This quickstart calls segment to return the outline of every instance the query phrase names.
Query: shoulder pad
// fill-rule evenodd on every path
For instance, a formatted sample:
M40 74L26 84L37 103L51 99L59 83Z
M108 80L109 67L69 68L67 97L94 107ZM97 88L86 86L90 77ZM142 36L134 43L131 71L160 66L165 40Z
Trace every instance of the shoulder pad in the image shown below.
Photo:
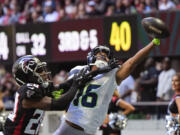
M24 87L24 97L28 99L38 99L43 97L43 89L39 86L41 85L29 83L25 85L27 86Z

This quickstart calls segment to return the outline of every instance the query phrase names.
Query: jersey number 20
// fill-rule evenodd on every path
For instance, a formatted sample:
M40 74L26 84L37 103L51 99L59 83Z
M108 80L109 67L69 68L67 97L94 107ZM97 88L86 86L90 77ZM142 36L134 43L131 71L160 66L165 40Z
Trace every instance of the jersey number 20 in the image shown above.
M76 106L78 106L79 103L80 101L82 105L83 106L92 108L96 106L96 104L98 96L95 92L92 92L93 89L96 89L100 87L100 85L91 84L86 88L84 88L80 90L79 91L76 97L73 101L73 104ZM79 100L81 96L81 100L79 101Z

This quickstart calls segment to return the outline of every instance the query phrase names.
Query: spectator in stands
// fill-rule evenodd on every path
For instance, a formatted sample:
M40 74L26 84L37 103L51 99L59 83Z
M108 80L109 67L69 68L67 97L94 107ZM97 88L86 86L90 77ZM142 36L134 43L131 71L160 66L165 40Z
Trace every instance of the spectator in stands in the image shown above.
M107 12L106 10L105 16L112 16L114 13L114 6L111 5L107 7Z
M95 3L95 8L99 13L104 14L105 12L106 4L106 0L94 0L96 4Z
M122 6L122 0L116 0L115 7L115 14L122 14L123 13Z
M86 18L88 14L88 16L95 16L102 15L109 16L115 14L129 14L138 12L141 13L147 13L156 11L156 9L163 10L180 8L178 0L173 0L174 2L167 0L132 0L60 0L28 0L26 1L22 0L16 1L18 0L6 0L1 3L0 8L0 25L6 25L19 23L20 24L32 23L41 22L53 22L61 20L67 19ZM60 8L56 8L59 6L60 4ZM42 18L43 15L43 20Z
M5 7L4 8L4 14L2 24L5 25L9 25L10 24L11 10L9 6L9 5Z
M67 80L68 76L68 74L65 70L61 70L59 73L54 76L53 81L54 86L59 86L59 84L60 84Z
M176 72L175 71L172 67L171 69L171 62L170 58L166 57L167 58L164 58L162 63L163 65L163 70L160 74L158 78L157 94L156 94L158 102L159 101L169 101L172 97L173 93L172 95L171 86L172 76L174 76Z
M180 9L180 0L174 0L174 1L176 5L176 9Z
M3 16L4 18L3 14L4 16L2 5L0 5L0 25L4 24L3 23Z
M12 76L8 73L1 79L0 84L0 89L2 96L1 94L5 108L6 109L10 110L13 109L14 101L14 94L18 88L18 87L15 81Z
M158 73L158 77L159 75L162 71L163 69L162 62L160 61L156 61L155 66L156 69Z
M145 8L145 12L144 10L145 13L154 12L156 11L155 2L151 0L145 0L146 7Z
M65 8L65 13L69 18L74 19L76 15L77 10L77 6L76 8L75 4L73 4L71 0L65 0L65 5L64 10Z
M154 63L155 65L154 59L150 57L150 58L147 59L144 66L145 70L144 71L140 73L140 77L136 80L137 85L139 85L141 97L141 101L155 101L156 99L156 91L158 76L158 71L156 69Z
M138 9L140 5L140 0L134 0L134 5L136 9Z
M122 0L122 7L123 13L128 14L136 13L136 11L135 7L131 4L129 0Z
M134 89L135 83L134 85L135 81L134 79L130 74L126 79L121 82L121 83L117 88L118 91L120 95L120 98L129 103L133 102L132 101L132 95L134 91Z
M92 0L88 2L87 5L86 10L86 14L89 16L93 16L100 15L100 12L96 10L96 7L95 9L96 3Z
M10 16L9 22L10 24L14 24L18 23L19 17L21 13L19 11L19 7L17 1L13 0L14 1L11 1L10 5L12 12L11 10L12 14L11 12L11 18Z
M46 1L44 4L45 7L44 8L45 15L44 18L44 22L56 22L57 21L59 16L57 11L54 10L53 6L53 2L51 1Z
M39 13L41 12L36 12L38 11L34 10L31 15L32 21L34 23L36 23L43 22L43 18L41 14Z
M137 10L139 13L145 13L146 6L145 2L140 2L138 7Z
M78 19L82 19L87 17L86 14L85 7L85 3L81 3L83 2L79 3L78 2L77 13L76 18Z
M166 10L175 9L176 7L174 3L175 2L173 2L169 0L160 0L159 3L159 10Z

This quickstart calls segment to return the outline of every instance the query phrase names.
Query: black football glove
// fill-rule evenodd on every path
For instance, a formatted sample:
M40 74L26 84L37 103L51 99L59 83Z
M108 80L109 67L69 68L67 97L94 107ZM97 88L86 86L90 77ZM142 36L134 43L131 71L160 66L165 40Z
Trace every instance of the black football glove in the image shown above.
M84 86L86 84L87 80L86 81L87 77L86 79L85 75L87 72L88 68L82 68L84 69L80 70L80 72L76 73L73 78L73 82L72 87L80 88Z
M118 68L120 67L119 60L118 60L114 58L115 59L113 59L109 62L109 66L111 69Z

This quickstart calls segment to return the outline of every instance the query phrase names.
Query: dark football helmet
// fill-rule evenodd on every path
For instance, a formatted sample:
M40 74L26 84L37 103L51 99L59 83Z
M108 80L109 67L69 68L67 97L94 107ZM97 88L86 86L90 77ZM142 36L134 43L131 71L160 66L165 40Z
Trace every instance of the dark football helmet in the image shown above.
M109 59L111 60L112 58L112 54L109 48L105 46L99 45L101 46L98 46L93 49L88 53L87 58L87 63L88 65L93 64L96 60L96 54L100 52L102 52L106 53Z
M31 55L27 55L22 57L21 57L17 60L16 61L13 66L12 71L13 75L16 80L16 82L20 85L22 85L26 83L34 83L39 84L46 89L51 81L51 73L47 71L47 66L46 62L42 62L36 57Z

